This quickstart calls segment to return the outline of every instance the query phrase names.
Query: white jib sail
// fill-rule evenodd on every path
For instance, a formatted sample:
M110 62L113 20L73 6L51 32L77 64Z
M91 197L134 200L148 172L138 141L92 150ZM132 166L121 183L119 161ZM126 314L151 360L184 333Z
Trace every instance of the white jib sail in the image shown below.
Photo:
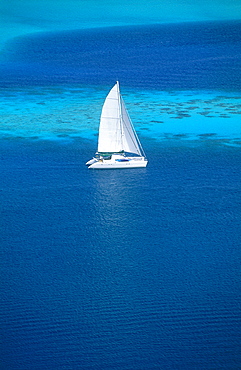
M142 155L142 149L125 107L124 103L120 95L119 86L118 81L111 90L107 96L103 106L102 111L100 122L99 132L98 147L98 152L115 152L115 153L123 151L140 155Z

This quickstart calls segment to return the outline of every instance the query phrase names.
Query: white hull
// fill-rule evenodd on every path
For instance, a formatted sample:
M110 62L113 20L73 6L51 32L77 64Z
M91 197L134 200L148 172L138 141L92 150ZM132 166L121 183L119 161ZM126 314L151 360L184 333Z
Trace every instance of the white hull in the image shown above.
M147 166L148 161L143 157L125 157L117 155L111 155L113 156L109 159L102 159L104 158L99 159L95 159L91 160L86 163L87 164L89 169L117 169L138 168L142 168Z

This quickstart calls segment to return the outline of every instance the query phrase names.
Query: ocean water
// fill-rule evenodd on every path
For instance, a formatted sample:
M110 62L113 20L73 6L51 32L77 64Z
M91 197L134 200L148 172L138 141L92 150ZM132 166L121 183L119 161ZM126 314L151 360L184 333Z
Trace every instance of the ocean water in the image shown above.
M215 0L210 1L196 0L195 3L185 0L181 1L177 0L149 0L148 2L137 0L122 0L119 4L114 0L50 0L22 0L20 3L19 0L2 0L0 3L1 25L0 42L1 47L7 41L14 37L31 33L61 30L68 30L85 29L101 27L153 24L206 21L241 20L241 10L239 1Z
M1 326L1 369L137 369L240 369L240 293L241 187L240 182L241 144L240 125L241 104L240 71L241 22L204 22L187 24L115 27L106 29L42 33L16 38L5 45L1 55L0 78L0 104L1 126L0 130L1 284L0 320ZM123 171L89 171L84 164L96 151L99 116L104 99L116 79L120 80L123 97L149 160L148 168Z

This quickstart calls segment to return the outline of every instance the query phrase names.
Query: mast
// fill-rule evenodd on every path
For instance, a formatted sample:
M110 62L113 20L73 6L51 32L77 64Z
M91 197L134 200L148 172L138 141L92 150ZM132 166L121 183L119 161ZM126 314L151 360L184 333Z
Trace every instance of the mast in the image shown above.
M124 150L123 140L124 134L123 128L122 115L122 108L121 99L120 90L119 81L117 81L116 84L117 88L118 102L119 118L120 129L121 135L121 146Z

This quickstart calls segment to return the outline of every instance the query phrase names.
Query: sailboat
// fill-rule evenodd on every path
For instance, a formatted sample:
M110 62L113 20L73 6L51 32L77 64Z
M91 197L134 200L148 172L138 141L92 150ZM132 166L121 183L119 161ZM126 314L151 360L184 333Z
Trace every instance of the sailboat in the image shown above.
M105 100L102 110L100 121L98 143L98 148L94 158L88 161L86 164L90 169L106 169L129 168L135 168L146 167L148 162L143 149L131 121L120 93L119 82L117 81L113 88L110 91Z

